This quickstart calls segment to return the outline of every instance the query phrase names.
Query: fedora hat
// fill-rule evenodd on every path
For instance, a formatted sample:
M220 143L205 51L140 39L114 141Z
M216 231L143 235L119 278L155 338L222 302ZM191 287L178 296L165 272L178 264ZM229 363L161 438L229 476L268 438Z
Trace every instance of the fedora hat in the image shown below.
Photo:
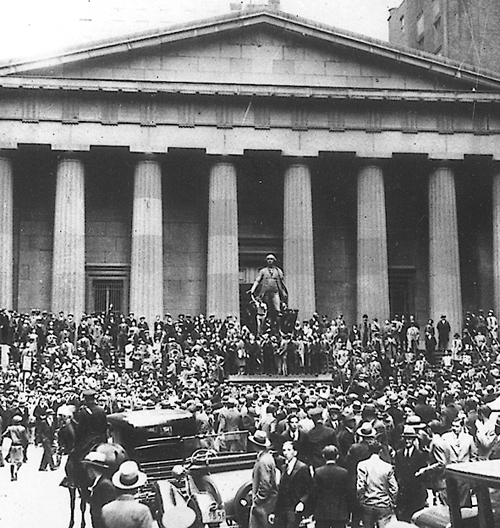
M372 425L366 422L364 422L357 431L357 434L363 437L368 438L375 438L376 436L376 432Z
M417 434L414 427L410 425L404 425L402 433L402 437L413 438L417 437Z
M426 424L422 422L421 418L417 415L410 415L406 420L406 425L408 425L414 428L415 429L422 429L426 427Z
M146 474L140 471L137 463L132 460L122 462L117 472L113 475L112 480L113 485L118 489L127 490L137 489L145 484L147 480Z
M256 430L255 434L252 436L248 436L248 440L254 444L261 447L266 447L266 448L271 446L271 443L268 437L266 432L261 430Z

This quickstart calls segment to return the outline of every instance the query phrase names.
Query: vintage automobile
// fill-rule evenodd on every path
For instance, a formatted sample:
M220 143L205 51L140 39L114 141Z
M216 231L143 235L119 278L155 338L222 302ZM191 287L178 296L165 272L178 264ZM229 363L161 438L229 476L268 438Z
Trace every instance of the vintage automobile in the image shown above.
M123 446L129 456L137 461L142 469L148 476L148 483L139 495L141 500L149 505L160 528L180 528L177 514L188 507L196 513L193 526L219 526L223 523L235 523L244 528L247 526L251 496L252 469L256 459L256 453L247 451L247 431L240 431L213 436L196 434L196 424L194 414L180 409L146 409L116 413L108 416L110 440Z
M432 506L424 509L414 514L412 522L421 528L500 528L500 460L487 460L482 461L458 463L447 466L446 470L447 494L449 506ZM463 483L470 485L475 497L473 508L460 508L460 501L459 486Z

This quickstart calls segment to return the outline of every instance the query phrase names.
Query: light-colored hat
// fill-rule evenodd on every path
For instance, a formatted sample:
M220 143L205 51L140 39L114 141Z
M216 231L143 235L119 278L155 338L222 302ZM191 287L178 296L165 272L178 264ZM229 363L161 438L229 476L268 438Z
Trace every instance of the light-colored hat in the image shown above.
M248 436L248 440L254 444L261 447L266 447L266 448L271 446L271 444L270 440L269 440L266 432L261 430L256 430L255 434L252 436Z
M82 462L87 465L91 465L103 469L109 469L110 467L108 463L106 455L104 453L96 451L92 451L86 455Z
M402 433L403 438L404 437L413 437L413 438L417 437L417 434L414 427L410 425L404 425Z
M376 432L372 426L372 425L366 422L361 425L361 427L357 430L357 434L363 437L368 438L375 438L376 436Z
M137 489L145 484L147 480L146 474L140 471L138 464L132 460L122 462L117 472L113 475L112 480L113 485L118 489L127 490Z
M275 255L271 254L269 254L266 256L266 260L269 259L271 259L276 260L276 259Z

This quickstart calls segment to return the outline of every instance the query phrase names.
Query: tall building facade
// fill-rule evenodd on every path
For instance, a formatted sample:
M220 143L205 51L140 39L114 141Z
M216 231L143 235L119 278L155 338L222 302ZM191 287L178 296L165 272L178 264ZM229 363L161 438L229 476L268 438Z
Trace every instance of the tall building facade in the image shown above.
M440 55L481 68L500 71L500 3L495 0L403 0L400 6L390 10L389 25L389 43L404 46Z
M40 60L0 65L0 239L0 305L22 311L36 308L82 314L112 307L152 318L165 312L239 316L241 303L266 254L273 251L284 271L292 307L305 319L315 311L333 316L341 312L349 322L357 322L364 313L381 320L395 313L414 313L420 321L446 314L456 329L464 311L500 306L500 76L462 66L278 12L265 10L236 12L229 15L96 44Z

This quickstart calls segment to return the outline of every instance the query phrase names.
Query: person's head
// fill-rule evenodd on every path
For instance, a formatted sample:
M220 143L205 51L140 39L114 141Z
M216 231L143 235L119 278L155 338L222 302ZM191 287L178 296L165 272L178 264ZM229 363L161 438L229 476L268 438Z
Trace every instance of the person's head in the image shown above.
M294 413L293 413L288 416L287 420L289 427L290 430L295 431L299 428L299 420L298 416Z
M262 430L257 430L253 436L249 436L248 439L254 446L257 451L267 450L271 446L271 442L269 440L266 432Z
M327 461L335 461L338 459L339 453L338 448L334 445L326 445L322 450L322 454L324 459Z
M403 429L402 437L403 437L405 444L406 447L409 448L414 446L417 435L416 431L412 426L406 425L405 425Z
M297 457L297 451L292 441L287 441L283 443L282 449L282 453L286 461L290 461Z
M461 417L456 417L458 418L454 419L451 425L451 429L454 433L458 435L462 430L463 428L463 418Z
M268 266L272 266L274 265L276 261L276 257L272 254L268 254L266 257L266 264L267 262Z
M145 473L141 472L136 462L132 460L129 460L122 463L117 471L112 478L112 482L119 493L133 493L147 482L147 477Z

